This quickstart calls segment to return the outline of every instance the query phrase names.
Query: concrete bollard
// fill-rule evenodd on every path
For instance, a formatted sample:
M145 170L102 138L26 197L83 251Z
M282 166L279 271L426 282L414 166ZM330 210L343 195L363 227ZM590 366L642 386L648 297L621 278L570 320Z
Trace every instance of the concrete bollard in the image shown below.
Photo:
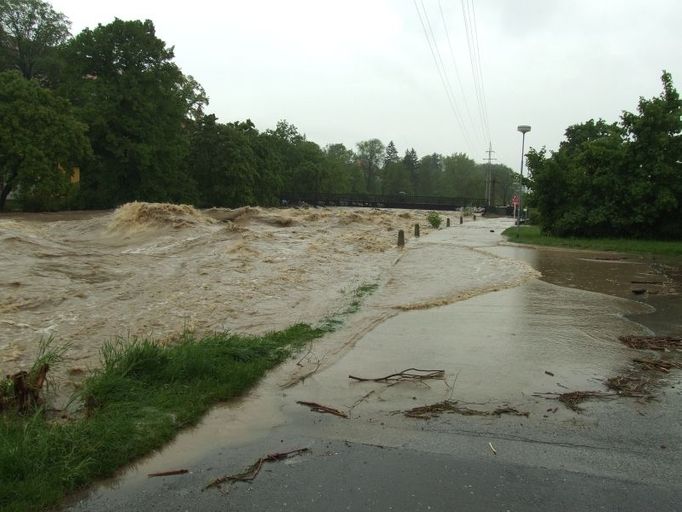
M463 217L461 214L459 218L459 223L462 224L463 224Z
M420 228L419 224L415 224L414 229L414 236L418 238L419 236L420 238Z
M404 230L399 230L398 233L398 240L397 244L400 248L404 247L405 243L405 235Z
M446 218L446 227L450 227L451 226L451 222L450 218Z

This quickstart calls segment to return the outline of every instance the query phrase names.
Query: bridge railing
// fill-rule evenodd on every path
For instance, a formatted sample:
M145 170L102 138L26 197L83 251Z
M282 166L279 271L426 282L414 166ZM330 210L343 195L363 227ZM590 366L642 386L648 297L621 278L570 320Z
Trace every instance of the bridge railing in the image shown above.
M364 194L303 194L301 195L291 195L282 197L283 204L296 204L302 202L322 206L369 206L403 208L432 209L455 209L463 207L481 207L485 205L485 199L479 198L432 196L422 196L402 194L390 195Z

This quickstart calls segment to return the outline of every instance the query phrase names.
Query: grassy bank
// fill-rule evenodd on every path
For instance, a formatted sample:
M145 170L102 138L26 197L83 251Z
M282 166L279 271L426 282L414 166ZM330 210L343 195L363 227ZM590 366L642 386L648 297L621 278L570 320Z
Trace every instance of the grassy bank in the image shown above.
M517 227L507 228L502 234L511 242L537 245L590 250L656 254L676 256L682 256L682 241L665 241L629 239L560 237L543 235L538 226L521 226L517 237Z
M187 334L175 343L163 346L144 340L108 343L102 351L101 368L85 380L81 396L86 408L82 417L61 423L46 420L43 411L38 408L23 414L8 412L0 414L0 510L7 512L41 510L59 503L64 495L97 479L112 475L121 466L164 445L181 429L194 424L216 403L238 396L255 384L265 372L285 359L293 350L322 335L326 331L301 324L282 331L259 337L248 337L218 334L199 339Z

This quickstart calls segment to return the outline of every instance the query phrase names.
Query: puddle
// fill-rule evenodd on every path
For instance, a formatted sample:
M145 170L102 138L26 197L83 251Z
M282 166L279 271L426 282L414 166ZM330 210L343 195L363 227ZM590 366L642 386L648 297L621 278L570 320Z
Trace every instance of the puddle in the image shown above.
M632 254L624 254L544 248L535 248L501 245L493 248L484 248L485 252L526 262L540 272L544 281L561 286L597 292L633 300L651 306L650 312L642 314L633 313L628 316L633 320L642 323L659 335L682 336L682 259L670 257L654 257ZM641 294L635 294L632 290L639 291L646 290Z

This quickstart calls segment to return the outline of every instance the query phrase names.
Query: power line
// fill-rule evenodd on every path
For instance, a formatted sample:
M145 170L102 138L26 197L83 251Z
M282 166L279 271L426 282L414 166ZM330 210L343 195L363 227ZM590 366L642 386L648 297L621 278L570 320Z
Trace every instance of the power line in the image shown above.
M466 98L466 94L461 77L450 35L444 12L443 12L441 0L438 1L439 10L447 41L453 67L461 95L470 125L472 128L476 125L468 105ZM484 128L482 124L480 126L484 142L486 136Z
M456 105L455 98L448 78L444 66L428 16L427 12L422 0L420 0L424 14L421 13L417 0L413 0L422 28L443 86L451 108L456 119L459 124L466 143L470 150L474 147L469 137L465 126Z
M477 36L475 33L474 21L470 12L468 0L460 0L465 29L466 36L475 94L482 126L484 127L484 132L489 136L486 138L490 139L490 134L486 110L484 103L481 79L482 76L478 70L480 60L477 56L476 50L477 42Z
M476 53L476 57L478 65L478 72L480 83L480 87L482 95L482 101L485 118L486 128L488 132L488 137L490 140L490 134L487 104L485 89L485 83L483 78L483 74L480 53L475 6L474 0L471 0L471 9L474 31L474 37Z

